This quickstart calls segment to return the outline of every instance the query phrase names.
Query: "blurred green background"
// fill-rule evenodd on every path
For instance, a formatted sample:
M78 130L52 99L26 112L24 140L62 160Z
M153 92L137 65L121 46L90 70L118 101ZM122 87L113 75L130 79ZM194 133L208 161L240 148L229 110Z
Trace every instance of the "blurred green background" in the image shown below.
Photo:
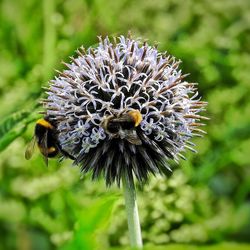
M202 139L195 139L199 154L186 153L188 161L181 161L180 167L176 168L170 178L157 177L152 179L147 186L138 190L139 206L144 242L150 249L165 249L164 245L170 249L217 249L247 249L250 243L250 104L250 1L244 0L197 1L193 0L135 0L93 0L42 0L0 0L0 168L0 250L19 250L123 249L128 245L127 230L122 194L122 190L114 187L107 190L102 180L93 183L88 176L81 176L77 167L71 167L70 160L59 164L57 160L51 160L47 169L38 150L31 161L25 161L24 156L25 146L32 137L37 111L41 110L37 103L42 93L41 86L45 86L55 73L53 69L62 69L61 60L68 62L70 57L81 44L86 47L97 43L97 36L128 34L128 30L132 31L133 36L148 39L149 43L159 42L159 51L167 51L183 61L182 66L183 72L192 74L186 80L199 83L200 94L209 104L207 114L211 119L206 127L207 135Z

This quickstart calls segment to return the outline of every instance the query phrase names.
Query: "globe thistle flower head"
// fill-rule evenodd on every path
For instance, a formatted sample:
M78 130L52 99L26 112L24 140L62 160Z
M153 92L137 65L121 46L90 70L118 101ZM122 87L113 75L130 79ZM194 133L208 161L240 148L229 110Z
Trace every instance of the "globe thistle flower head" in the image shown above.
M184 80L185 76L179 68L180 61L165 53L160 53L157 48L128 37L120 36L111 42L107 36L104 40L100 39L98 47L86 49L80 48L77 52L77 56L69 63L65 63L67 68L54 79L47 90L47 97L44 101L45 113L53 123L57 132L57 140L61 150L74 159L74 163L80 166L83 172L92 172L93 179L103 176L108 186L116 181L119 185L121 177L130 178L134 175L139 182L147 181L149 174L162 173L170 169L168 163L169 159L177 161L184 156L180 153L187 148L193 151L190 139L194 136L199 136L203 131L196 127L202 125L199 121L207 118L197 114L204 109L206 103L201 101L196 90L195 85Z

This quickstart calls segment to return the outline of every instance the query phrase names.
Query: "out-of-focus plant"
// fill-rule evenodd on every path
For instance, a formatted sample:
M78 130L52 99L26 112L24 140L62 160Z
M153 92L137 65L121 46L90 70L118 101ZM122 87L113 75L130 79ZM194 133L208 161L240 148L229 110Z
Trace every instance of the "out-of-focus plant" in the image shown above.
M75 230L74 235L70 241L66 243L60 248L61 250L84 249L104 249L108 247L107 238L104 233L106 229L111 218L113 205L116 200L115 196L107 195L103 197L99 196L98 200L85 204L85 209L81 209L74 212L75 216ZM56 238L54 234L54 239ZM91 207L91 209L88 208Z
M171 178L165 180L162 178L152 178L148 186L143 187L143 193L139 193L139 203L142 225L142 234L144 242L152 244L161 245L171 242L182 243L208 243L220 241L235 233L241 228L246 225L250 218L249 207L234 208L233 204L227 199L216 200L209 189L203 185L192 186L189 179L181 170L176 170ZM122 213L123 205L121 202L116 208L110 230L110 244L115 246L127 244L128 240L126 233L126 227L125 218Z

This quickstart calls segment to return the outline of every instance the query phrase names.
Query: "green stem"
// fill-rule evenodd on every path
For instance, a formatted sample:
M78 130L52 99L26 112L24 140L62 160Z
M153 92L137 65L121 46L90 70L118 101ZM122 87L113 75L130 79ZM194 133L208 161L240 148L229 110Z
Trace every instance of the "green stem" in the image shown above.
M136 193L133 178L125 177L123 177L123 184L124 192L125 204L126 208L128 225L129 235L131 246L132 247L137 249L141 249L143 245L142 242L141 231L139 219L138 208L136 200Z

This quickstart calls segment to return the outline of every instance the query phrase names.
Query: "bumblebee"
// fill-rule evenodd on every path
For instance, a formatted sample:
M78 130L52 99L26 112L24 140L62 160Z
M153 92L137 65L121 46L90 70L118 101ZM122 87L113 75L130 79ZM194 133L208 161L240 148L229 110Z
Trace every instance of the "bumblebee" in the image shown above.
M48 158L52 158L60 154L60 153L65 156L72 158L72 157L67 154L66 152L61 149L56 136L56 130L54 126L49 120L49 116L41 119L37 120L35 128L34 135L32 139L28 145L25 152L25 158L28 160L32 157L34 150L36 144L37 144L40 151L44 158L46 165L48 165Z
M136 132L136 128L140 123L142 121L142 117L141 113L137 110L132 110L126 113L124 112L117 116L113 115L104 118L103 123L102 121L102 126L107 133L111 135L111 137L116 138L126 139L129 142L135 145L141 145L142 143Z

